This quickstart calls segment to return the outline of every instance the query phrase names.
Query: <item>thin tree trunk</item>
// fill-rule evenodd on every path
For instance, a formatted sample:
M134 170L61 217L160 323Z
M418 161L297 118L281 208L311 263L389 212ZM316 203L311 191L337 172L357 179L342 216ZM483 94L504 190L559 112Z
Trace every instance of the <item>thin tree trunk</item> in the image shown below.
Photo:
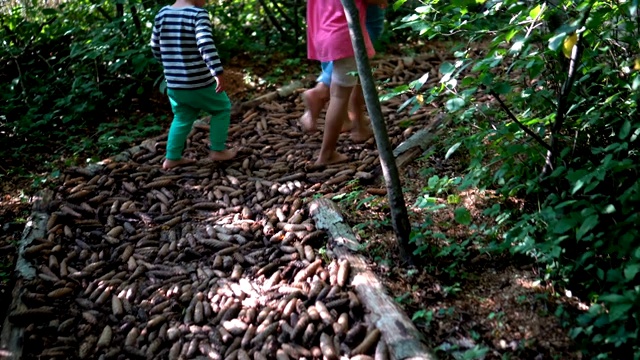
M409 242L411 229L398 171L382 112L367 53L360 24L358 10L353 0L341 0L348 22L359 75L368 112L373 125L373 130L379 153L381 166L386 185L392 220L392 224L398 241L397 245L399 249L401 258L408 263L413 263L411 247Z
M577 72L579 66L583 48L582 39L582 33L577 34L577 40L570 57L569 68L567 76L558 96L558 102L555 122L552 127L551 131L549 144L550 148L547 152L544 166L541 172L541 179L554 170L557 159L556 158L559 151L557 143L557 137L562 129L566 118L566 111L569 106L568 102L568 98L573 86ZM582 28L588 19L593 3L585 11L577 29Z
M142 37L142 27L141 23L140 18L137 11L136 4L131 1L130 2L130 9L132 16L132 17L136 31L139 37Z
M263 8L265 12L265 13L272 24L278 31L280 33L283 40L288 41L290 37L282 27L278 21L275 16L269 8L265 0L258 0L258 1Z

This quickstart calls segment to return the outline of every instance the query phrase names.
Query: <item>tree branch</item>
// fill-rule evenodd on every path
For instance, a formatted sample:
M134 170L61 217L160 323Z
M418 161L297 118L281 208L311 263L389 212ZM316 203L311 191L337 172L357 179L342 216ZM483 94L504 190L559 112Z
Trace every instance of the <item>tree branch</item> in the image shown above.
M373 127L374 136L379 153L380 163L386 185L393 229L397 238L396 242L399 250L399 254L404 262L413 265L413 251L416 245L410 241L411 225L408 218L407 210L396 161L392 151L390 142L376 87L374 81L361 27L358 10L353 0L341 0L347 20L359 77L364 94L365 102Z
M105 10L100 6L97 6L96 8L101 15L107 20L110 22L114 21L113 20L113 17Z
M513 121L527 134L533 138L537 142L542 146L549 151L553 151L552 150L551 146L544 141L539 135L535 133L531 130L525 125L519 121L502 100L499 95L492 90L489 90L490 94L498 101L501 107L506 113L512 121Z
M136 30L137 33L139 37L142 37L142 27L140 19L135 4L131 3L130 5L130 9L132 17Z
M557 135L564 124L567 105L568 107L568 97L572 89L576 74L583 51L582 37L582 32L577 32L577 40L572 50L567 77L558 95L558 102L555 121L552 127L549 144L551 148L547 153L544 166L541 173L541 178L553 170L556 161L555 157L557 153ZM591 3L584 13L579 23L577 29L584 27L594 3Z
M266 4L265 0L258 0L261 6L263 7L266 14L272 24L278 31L281 35L283 39L289 39L289 37L287 33L282 27Z
M271 2L276 10L285 20L287 22L293 26L295 27L297 25L282 9L278 4L276 1L271 0Z

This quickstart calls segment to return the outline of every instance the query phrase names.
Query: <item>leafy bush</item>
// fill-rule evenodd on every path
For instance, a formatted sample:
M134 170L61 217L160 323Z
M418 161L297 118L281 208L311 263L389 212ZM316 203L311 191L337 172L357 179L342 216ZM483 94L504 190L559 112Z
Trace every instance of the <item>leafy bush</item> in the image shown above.
M638 146L640 127L637 109L640 61L634 58L638 53L637 2L618 3L587 1L536 4L509 0L487 2L480 8L465 1L441 2L426 0L404 19L402 27L411 28L420 37L456 39L463 44L454 51L456 62L441 64L442 79L437 87L414 92L414 104L419 107L418 94L427 103L440 99L456 124L448 139L448 148L464 153L469 162L462 186L493 190L504 199L518 197L525 200L525 208L513 210L499 204L485 211L498 223L493 227L503 233L501 241L494 241L488 249L532 256L545 268L544 278L557 286L567 288L591 306L571 322L571 336L583 344L586 353L597 358L627 358L630 352L640 357L638 338L640 330L640 239L637 226L640 197Z
M162 79L162 68L152 56L148 45L154 16L161 7L167 4L155 0L105 1L80 0L61 3L54 7L46 7L34 1L31 5L8 7L0 11L0 100L5 105L0 116L0 134L4 143L2 158L19 160L26 154L51 154L51 147L63 148L65 153L77 153L89 150L103 156L123 147L121 143L148 136L162 128L160 120L150 128L148 114L158 115L158 102L165 99L157 90ZM296 33L295 38L289 38L292 49L304 38L301 32L305 4L284 4L280 2L266 2L262 5L255 1L221 0L210 5L217 47L224 61L245 51L257 56L269 50L268 44L284 34ZM269 23L264 15L268 7L272 16Z

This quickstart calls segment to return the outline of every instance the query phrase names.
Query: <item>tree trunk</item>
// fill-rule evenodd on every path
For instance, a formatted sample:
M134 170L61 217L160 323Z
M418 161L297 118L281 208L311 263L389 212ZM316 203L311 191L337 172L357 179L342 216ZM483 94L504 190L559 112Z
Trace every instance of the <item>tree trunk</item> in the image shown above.
M367 108L373 127L374 134L380 156L380 162L387 189L388 199L390 207L393 227L397 238L400 255L405 262L413 263L411 246L409 242L411 229L402 190L398 171L379 101L360 25L358 11L353 0L341 0L348 22L358 70L359 77L361 82Z

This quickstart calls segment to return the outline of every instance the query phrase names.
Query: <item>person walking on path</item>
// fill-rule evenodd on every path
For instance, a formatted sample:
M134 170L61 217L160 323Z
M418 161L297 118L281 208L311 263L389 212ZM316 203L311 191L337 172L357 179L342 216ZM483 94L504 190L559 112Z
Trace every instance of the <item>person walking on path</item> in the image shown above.
M226 149L231 113L231 103L224 89L223 68L212 35L212 28L208 12L202 8L206 0L177 0L173 5L163 7L155 17L150 44L153 55L162 64L167 87L167 93L174 117L169 130L166 151L166 158L163 164L163 169L170 169L179 166L194 163L196 160L184 158L183 153L187 137L200 112L204 111L210 114L210 153L209 158L215 161L223 161L233 159L237 154L237 149Z

